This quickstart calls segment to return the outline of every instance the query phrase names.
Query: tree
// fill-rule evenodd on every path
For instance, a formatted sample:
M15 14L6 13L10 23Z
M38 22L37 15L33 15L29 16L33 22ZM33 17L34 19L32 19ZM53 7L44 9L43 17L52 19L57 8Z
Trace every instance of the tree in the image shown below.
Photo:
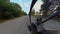
M8 19L12 18L19 17L22 15L26 15L26 12L23 11L20 5L16 3L8 2L4 0L0 0L0 19Z
M27 13L23 11L20 12L21 16L27 15Z
M44 2L41 6L41 10L44 11L43 13L46 18L49 8L49 7L51 4L50 0L41 0Z
M31 15L35 15L35 11L36 10L32 9Z
M7 11L9 11L10 10L10 6L11 6L10 3L8 3L7 1L4 0L0 0L0 18L5 18L6 14L8 14L8 12ZM7 12L7 13L6 12ZM6 14L5 14L6 13Z
M11 3L13 11L13 16L14 14L16 18L17 17L21 16L20 12L22 12L22 10L21 6L16 3Z
M21 16L20 15L20 11L22 11L22 10L21 6L16 3L10 3L6 1L2 0L0 0L0 19L7 19L17 17Z

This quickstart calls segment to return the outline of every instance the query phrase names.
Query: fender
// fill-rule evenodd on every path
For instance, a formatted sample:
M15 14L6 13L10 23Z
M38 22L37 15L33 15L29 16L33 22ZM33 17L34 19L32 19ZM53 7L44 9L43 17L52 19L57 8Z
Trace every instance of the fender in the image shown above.
M30 25L31 23L31 12L33 7L37 1L38 0L32 0L31 7L30 8L29 15Z

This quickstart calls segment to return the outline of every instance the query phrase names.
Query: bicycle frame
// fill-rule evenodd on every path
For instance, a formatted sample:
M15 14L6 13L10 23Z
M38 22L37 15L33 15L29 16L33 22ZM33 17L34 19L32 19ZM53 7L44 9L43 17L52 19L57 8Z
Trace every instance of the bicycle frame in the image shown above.
M31 32L33 30L30 30L35 28L35 31L38 32L36 30L38 29L36 28L37 26L33 23L31 21L31 12L33 7L37 0L32 0L32 1L29 14L30 24L28 27ZM60 13L60 6L58 6L58 7L55 12L54 12L48 17L46 17L48 18L41 22L42 23L44 23L54 17ZM35 26L36 27L34 27L31 26ZM44 27L43 30L45 30ZM32 28L31 28L29 27L33 27ZM40 25L42 24L38 24ZM32 25L32 24L33 24L34 25Z

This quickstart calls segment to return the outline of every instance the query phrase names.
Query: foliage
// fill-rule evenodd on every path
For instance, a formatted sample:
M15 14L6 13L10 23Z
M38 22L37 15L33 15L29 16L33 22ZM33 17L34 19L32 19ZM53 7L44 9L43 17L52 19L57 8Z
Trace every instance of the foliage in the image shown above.
M36 14L35 13L35 10L33 8L31 14L32 15Z
M41 10L44 11L43 13L45 17L46 15L47 17L47 13L49 9L49 7L51 4L52 3L48 0L41 0L44 2L41 6Z
M21 16L26 15L27 15L26 12L22 11L23 12L20 11Z
M19 13L22 12L23 12L21 6L16 3L13 3L2 0L0 0L0 19L6 19L18 17L22 15L22 14Z

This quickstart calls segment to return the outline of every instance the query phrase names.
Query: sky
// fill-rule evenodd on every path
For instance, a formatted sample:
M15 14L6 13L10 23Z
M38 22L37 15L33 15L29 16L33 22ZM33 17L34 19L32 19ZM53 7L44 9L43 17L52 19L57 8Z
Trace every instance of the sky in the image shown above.
M30 8L30 7L32 0L10 0L10 2L18 3L22 8L22 10L26 12L28 15ZM39 11L40 8L41 10L41 4L42 4L44 3L40 0L38 0L34 6L33 9L35 9L35 11Z

